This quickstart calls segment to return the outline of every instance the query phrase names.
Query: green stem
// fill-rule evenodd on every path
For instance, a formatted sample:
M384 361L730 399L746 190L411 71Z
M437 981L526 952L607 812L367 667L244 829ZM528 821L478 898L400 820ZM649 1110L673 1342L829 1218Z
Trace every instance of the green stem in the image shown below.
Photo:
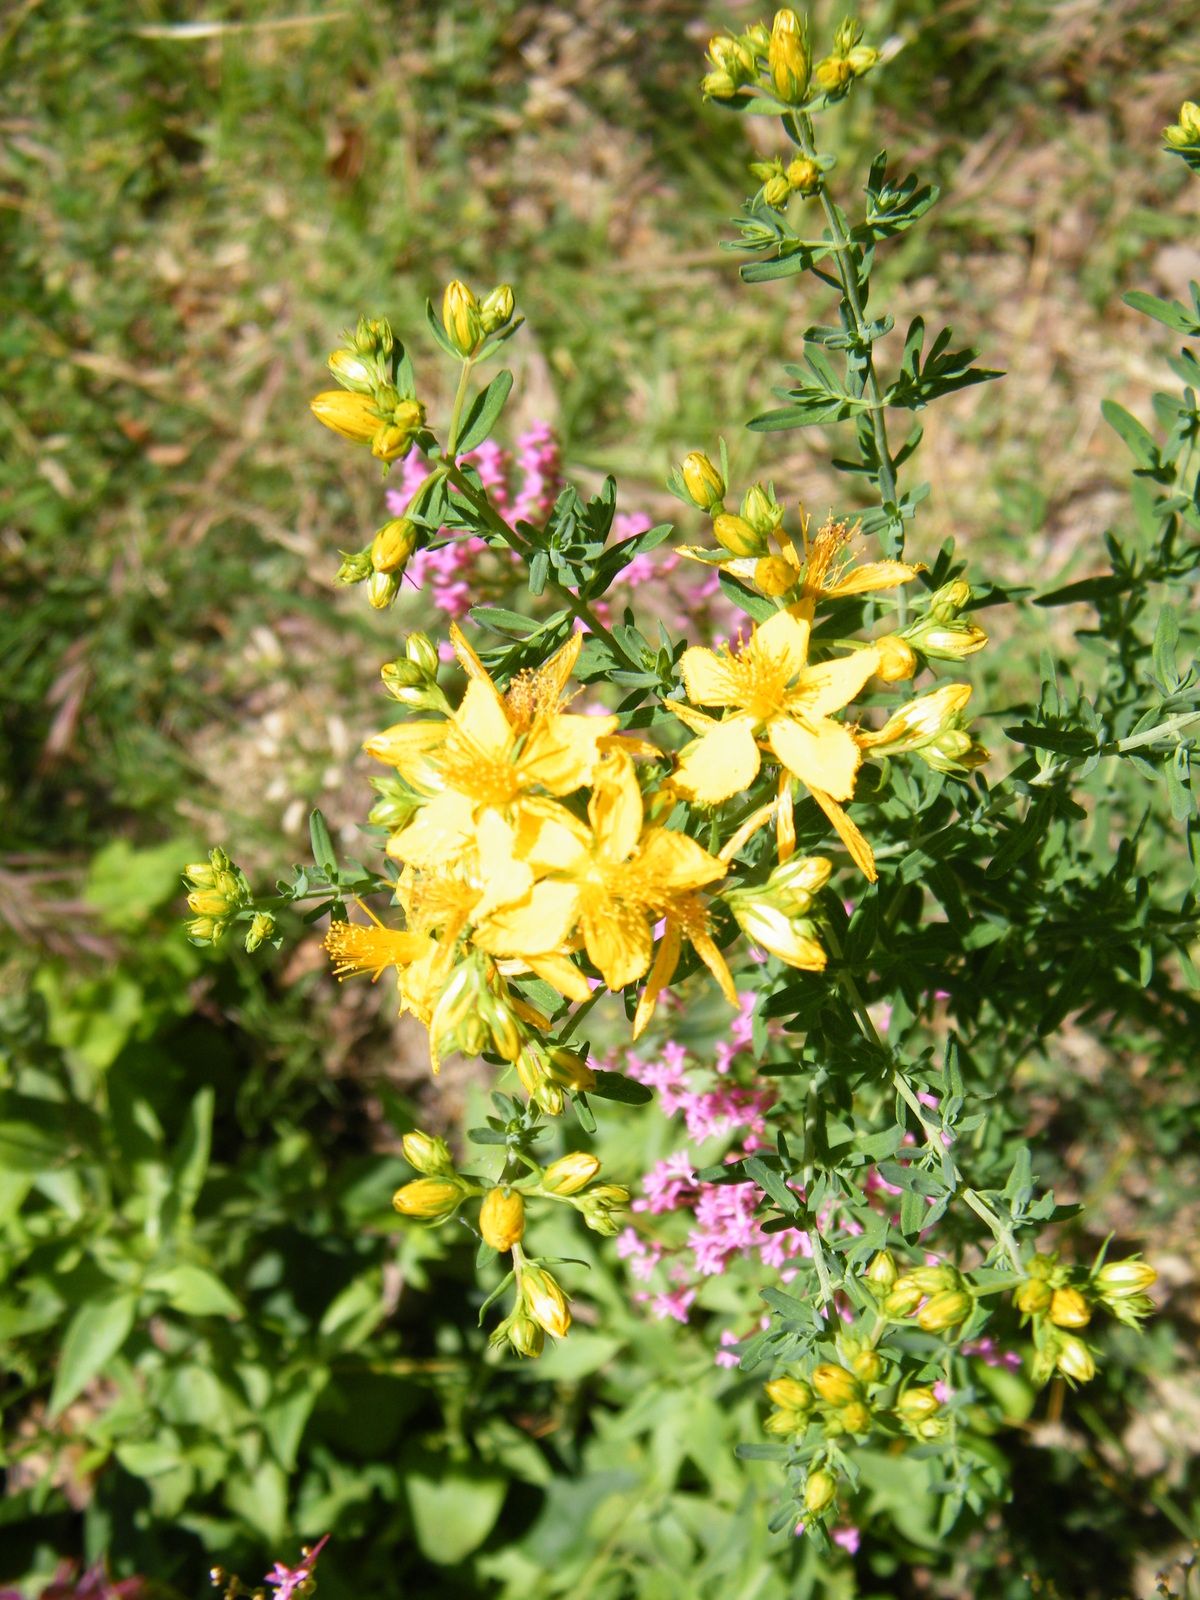
M898 504L897 480L889 445L883 411L884 402L874 365L872 346L857 276L857 252L839 211L822 181L819 198L833 244L837 273L845 303L851 314L864 359L864 389L871 403L869 414L878 463L877 485L883 504ZM795 111L788 118L804 154L813 162L818 159L811 117ZM903 519L898 516L895 550L886 552L898 558L903 556L904 536ZM897 597L898 621L902 628L907 620L907 599L902 588Z
M529 564L534 553L527 541L496 511L485 495L479 494L448 453L442 458L446 463L448 477L458 491L487 522L494 531ZM644 670L643 664L633 659L596 615L589 605L564 586L551 578L549 585L571 613L608 646L613 655L634 671L640 673Z
M456 454L461 416L467 395L470 376L474 363L471 358L463 359L459 381L449 421L446 455L452 459Z

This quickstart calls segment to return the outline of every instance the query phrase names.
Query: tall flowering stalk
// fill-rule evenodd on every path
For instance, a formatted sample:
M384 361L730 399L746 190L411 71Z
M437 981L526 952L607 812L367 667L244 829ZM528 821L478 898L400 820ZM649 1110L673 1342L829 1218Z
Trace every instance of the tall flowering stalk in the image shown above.
M840 1509L854 1500L864 1451L905 1451L939 1484L945 1526L1001 1491L994 1463L972 1430L983 1398L970 1363L1021 1346L1036 1382L1086 1383L1097 1370L1093 1328L1106 1315L1136 1327L1155 1271L1137 1257L1077 1263L1046 1250L1041 1235L1065 1210L1035 1188L1031 1155L1003 1102L1004 1066L982 1073L982 995L998 1007L1029 988L1023 960L1054 961L1054 925L1011 946L1032 892L1018 866L1046 833L1045 802L1065 808L1077 745L1044 736L1046 702L1018 737L1064 758L1050 770L1029 758L989 784L989 753L972 729L966 663L988 645L977 592L952 548L920 549L910 531L929 486L905 481L921 428L892 443L894 417L995 377L916 318L896 351L891 316L869 309L876 254L930 210L936 191L875 158L853 213L821 134L826 121L882 59L848 20L815 62L806 18L784 9L772 21L711 40L703 93L720 107L778 117L780 154L757 164L737 243L747 283L795 277L836 300L836 321L804 328L805 362L751 428L841 427L849 436L847 503L818 526L763 482L734 487L727 447L689 452L671 482L687 509L689 542L665 552L670 527L619 526L612 478L590 499L565 483L545 434L521 441L522 488L492 438L514 384L510 371L479 377L521 325L508 285L480 295L456 280L428 310L427 332L458 373L447 416L430 419L409 354L385 320L363 318L328 361L337 386L312 402L316 419L398 471L388 519L337 571L385 610L414 576L452 620L445 641L412 632L381 678L400 715L363 744L375 762L377 867L340 866L322 818L313 815L314 860L275 901L262 902L223 852L189 869L193 937L205 942L242 923L249 943L271 941L279 903L315 899L336 975L381 980L428 1031L432 1071L451 1053L481 1058L496 1075L495 1115L470 1137L497 1154L488 1173L465 1169L446 1141L413 1131L403 1145L416 1175L393 1196L397 1210L417 1223L467 1222L497 1283L481 1312L504 1300L491 1340L529 1357L571 1329L569 1295L533 1244L539 1218L565 1204L628 1259L659 1314L685 1320L704 1280L741 1255L773 1275L762 1325L722 1343L721 1362L769 1368L767 1442L747 1448L782 1462L790 1493L777 1521L827 1543ZM728 1139L722 1159L700 1170L676 1157L648 1176L637 1201L584 1150L545 1155L551 1122L569 1108L591 1129L594 1098L643 1103L656 1091L698 1140ZM656 640L612 591L635 570L684 562L741 618L724 641L660 625ZM662 1028L663 997L680 984L712 988L729 1006L729 1037L713 1047L718 1082L701 1087ZM587 1022L607 994L624 1006L629 1042L596 1061ZM689 1265L649 1228L659 1214L692 1211ZM1096 737L1095 759L1156 748L1136 734ZM528 586L525 612L490 602L516 569ZM1146 959L1184 949L1195 928L1172 921ZM1045 891L1069 907L1075 880L1045 873ZM1182 710L1151 730L1164 742L1191 725ZM1039 1043L1065 1014L1047 993ZM1167 141L1186 156L1191 126L1184 115ZM1067 1005L1092 1003L1082 971Z

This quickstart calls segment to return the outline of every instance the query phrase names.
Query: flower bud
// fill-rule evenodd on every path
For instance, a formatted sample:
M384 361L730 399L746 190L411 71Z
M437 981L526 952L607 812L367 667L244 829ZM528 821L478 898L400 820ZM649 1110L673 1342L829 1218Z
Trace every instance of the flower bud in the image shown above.
M779 1409L771 1412L763 1422L763 1428L766 1433L776 1436L788 1436L803 1432L807 1424L807 1419L799 1413L786 1409Z
M747 41L727 35L719 35L709 39L708 54L715 68L726 73L737 82L742 82L754 75L756 65L753 50Z
M793 916L802 916L811 909L814 896L825 886L831 874L833 864L825 857L796 855L791 857L773 870L765 886L767 894L772 901Z
M401 1186L393 1196L393 1207L404 1216L431 1223L444 1222L456 1211L466 1194L466 1186L456 1177L423 1177Z
M823 971L827 962L826 952L810 932L811 924L794 917L772 901L769 888L762 890L731 890L724 899L742 930L751 941L788 964L800 970Z
M705 75L701 80L700 88L705 99L728 100L736 94L738 85L733 76L723 70L716 70Z
M436 677L440 664L437 649L427 635L421 632L414 632L408 636L405 645L405 654L408 660L420 669L429 678Z
M351 341L355 351L363 356L369 357L379 355L386 357L391 354L393 347L393 335L389 322L385 318L369 319L364 316L360 318Z
M840 1416L848 1432L860 1435L870 1432L872 1425L871 1411L863 1401L854 1401L842 1408Z
M479 315L483 333L489 335L508 325L514 315L515 303L514 293L511 285L503 284L493 289L485 298L479 308Z
M213 887L216 880L216 868L208 861L185 865L182 876L190 880L194 887L199 888Z
M186 924L186 931L190 939L198 943L206 943L217 942L224 930L224 924L218 919L203 916L191 919Z
M815 78L818 86L826 95L835 95L844 90L854 76L853 70L848 60L838 56L830 56L823 59L815 68Z
M899 1274L895 1258L889 1250L883 1250L876 1253L864 1274L865 1282L869 1292L877 1299L884 1297L895 1287Z
M583 1151L570 1153L558 1159L545 1169L542 1179L542 1187L549 1192L569 1196L574 1195L584 1188L599 1172L601 1163L595 1155Z
M607 1184L597 1186L586 1193L580 1205L580 1212L587 1228L604 1236L614 1237L621 1230L613 1212L628 1208L630 1197L629 1189L619 1185Z
M726 485L719 471L704 453L695 450L686 456L682 464L681 473L685 489L693 504L703 511L708 511L720 504L726 491Z
M1050 1321L1057 1327L1069 1329L1077 1329L1087 1326L1091 1319L1091 1310L1085 1297L1078 1289L1069 1286L1055 1289L1052 1294L1049 1312Z
M549 1051L546 1064L546 1072L553 1082L576 1092L587 1092L594 1088L596 1081L595 1074L582 1057L563 1047L557 1047Z
M826 1511L836 1498L837 1487L835 1478L825 1468L809 1473L805 1487L803 1504L807 1514L816 1517Z
M958 1287L960 1282L959 1274L954 1268L943 1264L931 1264L915 1268L905 1274L903 1281L915 1284L926 1294L933 1294L941 1290Z
M407 517L393 518L383 525L375 534L371 548L371 559L373 568L376 572L389 573L402 573L416 548L417 532L415 525Z
M543 1330L529 1315L519 1310L511 1317L508 1332L508 1340L515 1352L523 1357L536 1358L543 1352L545 1335Z
M920 749L930 744L945 730L957 727L958 720L971 695L971 685L958 683L947 683L934 690L916 697L898 708L877 733L860 733L857 740L864 748L878 750L881 754L892 755Z
M861 1387L853 1373L839 1364L824 1363L817 1366L811 1374L812 1387L821 1400L833 1405L843 1405L861 1397Z
M780 598L794 588L800 576L795 566L782 556L770 555L760 558L755 564L753 582L762 594L770 598Z
M955 621L946 623L931 623L909 630L909 638L924 655L932 659L952 661L962 659L977 652L988 643L988 635L974 623Z
M483 332L479 304L474 294L461 280L452 280L444 291L442 311L443 326L451 344L464 357L470 357L479 345Z
M894 1404L894 1412L905 1423L912 1424L931 1416L939 1410L941 1404L931 1387L914 1387L903 1391L897 1398Z
M1200 106L1196 102L1189 101L1182 103L1177 122L1163 130L1164 140L1175 149L1184 149L1194 145L1200 145Z
M417 431L423 426L425 419L424 405L414 399L399 400L392 409L391 420L378 428L371 440L372 453L377 459L389 463L405 457L411 449Z
M874 642L879 656L879 665L875 674L884 682L899 682L913 677L919 665L918 658L909 643L898 634L886 634Z
M380 417L373 402L364 395L352 393L342 389L319 393L310 402L310 409L318 421L340 435L356 442L369 442L380 428Z
M929 614L940 621L951 620L970 603L972 593L970 585L964 579L955 579L941 587L932 594L929 601Z
M449 1146L443 1138L429 1135L419 1130L412 1130L402 1137L402 1148L405 1159L419 1172L426 1175L445 1175L453 1173L453 1163Z
M756 483L747 490L741 502L741 516L757 534L766 537L779 527L783 518L783 510L774 497L762 484Z
M932 1416L920 1419L915 1425L914 1430L918 1438L923 1442L929 1442L937 1439L945 1433L949 1424L946 1415L939 1413Z
M750 25L745 31L742 37L752 54L765 59L770 44L770 31L764 22L759 21Z
M773 1404L785 1410L804 1413L812 1408L814 1401L813 1392L809 1385L793 1378L783 1377L768 1382L765 1386L765 1392Z
M767 54L768 68L773 86L778 97L787 104L794 105L802 102L806 94L810 69L810 58L805 37L804 25L795 10L782 9L775 14Z
M371 557L371 546L357 552L341 552L342 559L334 579L337 584L347 586L368 580L374 570Z
M334 377L344 389L363 395L371 395L375 386L374 370L354 350L340 349L330 353L327 364Z
M934 1333L946 1331L964 1322L971 1313L974 1303L970 1294L961 1289L946 1289L935 1294L922 1306L917 1314L917 1323L924 1332Z
M919 1286L902 1277L894 1287L882 1300L882 1309L887 1316L893 1318L903 1318L912 1314L925 1296Z
M880 55L878 51L872 47L863 45L857 45L849 50L845 58L855 78L862 77L879 63Z
M395 574L375 572L373 571L368 580L367 595L370 605L376 610L386 610L393 604L400 591L400 580Z
M1081 1383L1089 1382L1095 1375L1096 1367L1094 1359L1086 1344L1074 1335L1068 1333L1061 1336L1058 1346L1055 1364L1058 1370L1071 1381Z
M566 1299L560 1286L551 1274L537 1265L527 1263L520 1272L520 1288L523 1304L529 1316L546 1332L557 1338L565 1336L571 1324L571 1316Z
M205 916L218 919L224 917L231 908L225 897L216 888L193 891L186 896L189 909L201 916Z
M1049 1283L1042 1279L1028 1278L1018 1286L1014 1294L1014 1302L1018 1310L1025 1315L1036 1315L1048 1310L1054 1293Z
M782 173L771 176L764 184L762 190L762 199L765 204L774 209L781 209L787 204L791 191L786 177Z
M254 914L244 941L244 947L247 953L253 953L268 939L273 935L275 928L275 919L270 913L259 911Z
M1135 1298L1145 1293L1156 1281L1158 1274L1151 1265L1137 1257L1132 1257L1122 1261L1106 1263L1095 1275L1094 1284L1101 1297L1110 1302Z
M821 172L816 163L809 158L801 156L791 160L786 169L786 179L791 189L807 197L817 193L821 184Z
M519 1191L498 1186L489 1191L483 1200L479 1221L481 1234L486 1244L500 1253L508 1252L524 1236L525 1218L524 1198Z
M882 1379L885 1369L885 1362L876 1350L864 1349L850 1358L850 1366L855 1376L865 1383L877 1383Z

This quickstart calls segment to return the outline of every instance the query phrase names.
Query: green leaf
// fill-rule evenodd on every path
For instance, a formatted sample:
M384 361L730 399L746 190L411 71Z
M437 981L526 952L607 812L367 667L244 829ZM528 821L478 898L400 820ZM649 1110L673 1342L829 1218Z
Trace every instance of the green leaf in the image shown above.
M458 439L450 445L454 454L460 455L476 448L486 440L503 410L513 386L514 379L511 371L503 368L484 389L477 394L468 409Z
M417 1544L425 1558L439 1566L455 1566L480 1546L495 1526L506 1495L507 1483L505 1478L463 1469L435 1477L410 1472L405 1481Z
M1118 434L1133 454L1138 465L1143 468L1156 468L1159 464L1158 449L1150 432L1126 410L1115 402L1106 399L1101 402L1101 412L1107 422Z
M653 1094L650 1088L622 1074L598 1068L595 1073L595 1084L589 1087L588 1093L608 1100L631 1105L643 1105L652 1101Z
M1180 687L1177 666L1177 656L1180 634L1177 613L1171 605L1164 604L1159 613L1153 643L1153 659L1156 676L1167 693L1172 694Z
M311 846L315 863L328 877L333 878L337 871L337 860L331 836L323 815L319 809L314 809L309 820Z
M137 1291L121 1289L87 1301L74 1315L64 1338L49 1404L49 1416L52 1421L72 1402L120 1349L133 1327L138 1299Z
M1122 296L1125 304L1182 334L1190 338L1200 337L1200 318L1179 302L1165 300L1142 291L1134 290Z
M63 1107L57 1102L45 1100L38 1102L46 1108L46 1115L41 1126L25 1121L6 1119L0 1122L0 1172L23 1172L33 1174L53 1169L64 1156L62 1135L54 1136L43 1130L55 1125L63 1114Z
M150 1275L145 1282L147 1288L165 1295L172 1309L186 1316L222 1316L234 1319L241 1318L242 1309L238 1301L211 1271L191 1263L181 1263Z

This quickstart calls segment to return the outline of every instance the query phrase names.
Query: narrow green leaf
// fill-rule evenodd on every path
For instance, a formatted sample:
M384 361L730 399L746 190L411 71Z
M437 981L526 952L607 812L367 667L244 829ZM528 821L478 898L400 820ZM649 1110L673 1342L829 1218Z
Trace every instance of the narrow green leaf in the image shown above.
M121 1288L85 1302L74 1315L65 1335L49 1403L49 1418L53 1419L80 1394L124 1343L133 1326L138 1298L136 1291Z
M475 397L467 411L459 436L453 447L455 454L461 454L476 448L488 438L506 403L513 386L513 373L504 368Z
M331 836L323 815L319 809L314 809L310 816L310 839L315 863L331 879L337 872L337 861Z

